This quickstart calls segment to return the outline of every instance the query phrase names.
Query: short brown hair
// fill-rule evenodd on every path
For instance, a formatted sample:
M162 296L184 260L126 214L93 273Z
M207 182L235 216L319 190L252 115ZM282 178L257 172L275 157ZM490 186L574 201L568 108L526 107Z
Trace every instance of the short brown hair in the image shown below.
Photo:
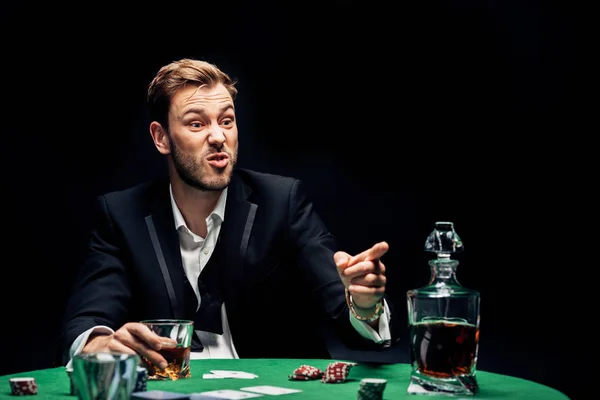
M149 85L147 98L149 107L149 116L152 121L157 121L166 128L168 127L168 114L172 98L179 89L188 85L199 86L204 85L211 87L220 84L224 85L234 101L237 94L236 81L213 64L204 61L185 58L170 63L160 68L158 72Z

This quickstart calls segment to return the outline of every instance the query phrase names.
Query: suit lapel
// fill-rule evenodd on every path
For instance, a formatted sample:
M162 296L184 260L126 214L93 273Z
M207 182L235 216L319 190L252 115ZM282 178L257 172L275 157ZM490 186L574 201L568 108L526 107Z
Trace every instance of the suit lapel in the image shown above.
M258 205L247 200L251 193L250 189L237 174L234 174L228 189L228 194L224 220L220 236L224 246L224 264L226 280L227 283L224 288L226 300L232 300L235 293L234 289L241 278L248 245Z
M152 247L156 256L169 298L171 303L171 307L174 318L184 318L185 312L184 295L185 291L185 274L181 257L178 234L175 228L174 218L172 212L169 187L168 181L167 183L157 187L157 191L151 213L145 217L145 223L152 242Z

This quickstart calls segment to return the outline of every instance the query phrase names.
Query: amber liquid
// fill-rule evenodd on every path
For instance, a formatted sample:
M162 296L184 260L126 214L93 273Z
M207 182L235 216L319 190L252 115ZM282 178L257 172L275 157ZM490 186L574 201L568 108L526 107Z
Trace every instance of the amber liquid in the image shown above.
M451 378L463 375L473 375L476 360L479 332L477 327L471 324L442 321L427 321L411 325L411 361L421 374L437 378Z
M167 367L163 370L161 370L144 357L142 357L142 361L148 372L148 380L174 380L191 377L190 366L190 359L191 347L164 347L159 351L168 363Z

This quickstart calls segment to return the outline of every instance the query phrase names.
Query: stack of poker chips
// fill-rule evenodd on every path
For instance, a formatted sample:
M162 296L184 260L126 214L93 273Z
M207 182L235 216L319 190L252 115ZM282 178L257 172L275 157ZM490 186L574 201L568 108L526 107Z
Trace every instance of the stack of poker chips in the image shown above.
M342 383L346 381L351 368L358 364L349 362L333 362L329 364L324 372L318 368L308 365L302 365L294 370L289 377L290 380L313 380L320 379L322 383Z
M137 368L137 377L135 385L133 392L143 392L147 391L148 371L145 367L139 366Z
M381 400L383 397L383 393L386 386L387 381L385 379L373 378L365 378L360 381L359 389L357 395L357 400Z
M313 380L321 378L323 374L321 370L315 367L308 365L302 365L295 369L289 377L290 380Z
M13 378L9 379L11 390L12 395L20 396L27 395L37 395L38 391L37 383L33 377L22 377L18 378Z
M356 363L340 362L333 362L328 365L326 370L321 378L321 382L326 383L341 383L345 382L347 378L352 367L356 365Z

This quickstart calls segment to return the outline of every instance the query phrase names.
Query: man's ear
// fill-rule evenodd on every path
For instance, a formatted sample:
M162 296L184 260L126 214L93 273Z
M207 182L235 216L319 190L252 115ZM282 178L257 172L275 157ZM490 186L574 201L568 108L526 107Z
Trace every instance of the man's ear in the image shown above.
M169 138L165 129L163 129L162 125L156 121L152 121L149 128L150 134L157 149L161 154L168 154L171 152L170 147L170 143Z

